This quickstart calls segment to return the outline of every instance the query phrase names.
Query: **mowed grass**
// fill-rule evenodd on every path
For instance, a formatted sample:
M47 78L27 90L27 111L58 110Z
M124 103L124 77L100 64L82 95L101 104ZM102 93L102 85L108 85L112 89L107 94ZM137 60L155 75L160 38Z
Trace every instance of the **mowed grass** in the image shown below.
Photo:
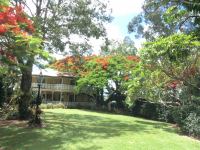
M44 120L45 120L46 127L41 129L32 129L17 125L13 125L3 126L0 127L0 149L11 150L200 150L200 141L191 138L186 136L179 135L176 130L171 124L153 121L127 116L110 114L93 112L89 111L72 109L55 109L51 110L45 110Z

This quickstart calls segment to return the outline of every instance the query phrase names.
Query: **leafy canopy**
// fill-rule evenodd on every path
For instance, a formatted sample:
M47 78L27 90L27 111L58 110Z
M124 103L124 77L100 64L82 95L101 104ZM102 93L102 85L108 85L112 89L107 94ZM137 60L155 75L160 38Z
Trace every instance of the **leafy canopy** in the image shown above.
M147 42L144 46L140 53L141 62L139 66L134 70L132 75L133 79L129 84L129 94L136 98L141 97L148 99L155 100L161 100L164 93L165 93L169 90L173 90L179 87L180 88L184 86L190 87L191 91L199 88L199 84L196 77L198 77L200 72L199 71L199 62L200 64L199 53L200 43L196 37L195 39L192 35L180 34L175 34L164 38L162 37L153 42Z

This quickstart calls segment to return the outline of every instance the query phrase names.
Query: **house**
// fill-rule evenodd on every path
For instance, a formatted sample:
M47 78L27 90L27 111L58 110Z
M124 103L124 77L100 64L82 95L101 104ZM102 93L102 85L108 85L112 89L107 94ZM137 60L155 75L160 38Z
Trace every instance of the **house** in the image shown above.
M48 69L34 70L32 73L32 92L37 93L38 89L38 79L40 75L41 77L41 94L43 102L44 103L62 103L68 106L75 106L73 107L80 106L91 106L95 105L95 104L93 100L91 100L90 96L84 93L79 93L78 95L75 91L76 77L73 75L69 73L62 73L52 69L46 68Z

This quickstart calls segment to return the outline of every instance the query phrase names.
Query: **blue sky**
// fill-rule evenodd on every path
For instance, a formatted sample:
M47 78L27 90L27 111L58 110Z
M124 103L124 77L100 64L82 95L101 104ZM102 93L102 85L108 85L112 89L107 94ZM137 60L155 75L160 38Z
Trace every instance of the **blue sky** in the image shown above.
M110 26L114 28L116 33L117 32L122 35L119 35L123 37L127 35L128 35L128 31L127 26L129 22L131 19L142 11L142 8L141 8L144 1L145 0L108 0L110 1L109 6L113 11L112 15L114 18L114 19ZM109 35L113 33L108 31L107 31Z
M142 39L139 40L134 38L133 34L128 34L128 27L127 29L128 24L131 20L131 19L142 11L142 7L144 0L109 0L109 4L108 5L111 10L112 8L112 14L111 14L114 18L112 22L108 24L105 25L107 32L108 38L112 40L118 41L122 41L123 40L125 36L129 36L134 40L136 47L140 48L141 47L141 43L145 41ZM93 39L92 41L91 39L91 43L96 51L97 54L102 44L104 43L100 40Z
M128 14L130 15L120 16L116 17L112 22L111 24L116 27L117 27L119 31L117 32L121 33L121 34L123 37L128 36L133 37L131 33L130 35L128 32L128 27L127 27L129 22L130 22L135 15L136 14Z

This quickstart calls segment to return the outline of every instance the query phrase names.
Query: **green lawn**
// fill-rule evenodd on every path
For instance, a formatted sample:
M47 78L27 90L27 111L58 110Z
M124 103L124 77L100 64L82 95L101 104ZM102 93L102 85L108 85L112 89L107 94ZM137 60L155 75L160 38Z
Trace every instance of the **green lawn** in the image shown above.
M200 150L200 141L195 140L186 136L182 136L176 133L176 130L169 124L159 122L151 121L133 117L118 115L99 113L81 110L71 109L56 109L52 110L45 110L45 114L44 116L46 127L41 129L31 129L16 125L0 126L0 149L11 150L61 150L59 149L68 150L136 150Z

